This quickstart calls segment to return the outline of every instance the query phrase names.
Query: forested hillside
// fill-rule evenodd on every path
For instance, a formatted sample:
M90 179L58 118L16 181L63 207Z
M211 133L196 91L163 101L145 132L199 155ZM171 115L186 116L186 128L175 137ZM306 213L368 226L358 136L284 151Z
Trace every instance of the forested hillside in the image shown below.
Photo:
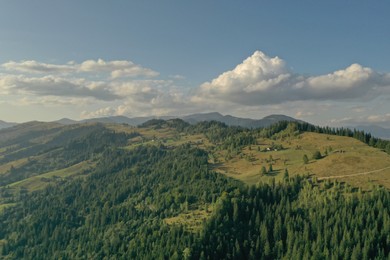
M215 122L206 122L190 125L180 120L152 120L137 128L121 125L84 124L68 126L32 124L0 132L0 178L1 182L0 235L0 256L5 259L310 259L387 259L390 255L390 195L388 187L379 185L361 186L332 179L318 180L318 176L307 173L318 165L337 159L347 161L351 155L361 157L348 146L371 150L364 142L388 151L388 143L360 132L351 132L338 129L319 128L299 123L279 123L268 128L251 130ZM321 159L310 158L309 164L304 164L301 154L324 148L319 146L312 148L305 143L314 133L319 141L322 137L326 148L332 143L333 150L327 149L327 156L321 149ZM250 181L229 170L234 166L239 171L257 169ZM336 152L335 142L343 142L345 153ZM260 169L263 165L274 167L263 174ZM388 155L378 150L378 154L386 162ZM296 163L292 155L297 153L299 158ZM295 142L304 147L297 150Z

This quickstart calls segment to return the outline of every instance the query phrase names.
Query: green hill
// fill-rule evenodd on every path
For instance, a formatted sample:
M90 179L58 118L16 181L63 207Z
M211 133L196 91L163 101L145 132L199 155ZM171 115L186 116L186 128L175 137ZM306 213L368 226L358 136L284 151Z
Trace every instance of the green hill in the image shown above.
M266 259L326 259L330 258L387 259L390 253L390 199L389 184L390 148L388 143L360 132L315 127L304 123L281 122L264 129L248 129L228 126L219 122L203 122L191 125L179 119L165 120L152 120L138 127L119 124L105 124L95 123L64 125L33 122L0 131L0 258L11 259Z

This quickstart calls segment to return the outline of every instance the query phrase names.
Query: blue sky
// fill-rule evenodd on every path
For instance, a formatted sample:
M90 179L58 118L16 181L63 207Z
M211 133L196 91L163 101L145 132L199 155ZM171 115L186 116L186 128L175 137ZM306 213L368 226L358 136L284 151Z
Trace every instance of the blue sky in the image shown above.
M323 125L339 125L370 123L390 126L390 29L390 4L386 1L172 1L16 1L1 1L0 9L0 119L8 121L55 120L64 117L76 119L114 115L136 116L149 115L176 115L214 111L244 117L259 118L273 113L285 114Z

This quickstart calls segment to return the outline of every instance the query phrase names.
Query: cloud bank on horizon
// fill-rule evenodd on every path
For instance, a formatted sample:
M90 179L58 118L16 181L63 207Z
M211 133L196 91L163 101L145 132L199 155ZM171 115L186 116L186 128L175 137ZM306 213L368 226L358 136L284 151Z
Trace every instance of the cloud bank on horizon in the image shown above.
M1 65L0 78L0 94L14 97L9 101L24 107L33 104L66 106L70 104L78 104L82 110L80 117L92 117L116 115L179 115L196 112L223 111L242 114L246 111L263 110L274 108L289 110L299 104L300 110L295 110L296 117L315 116L318 111L329 106L329 102L368 102L380 97L390 97L390 73L377 72L370 68L357 64L323 75L309 76L297 73L288 67L285 61L278 57L270 57L260 51L256 51L233 69L222 73L210 81L191 87L182 86L183 77L179 75L167 79L162 77L160 73L127 60L87 60L80 63L70 62L63 64L49 64L32 60L16 62L12 60ZM317 111L307 111L312 104L317 104ZM381 115L370 116L377 121Z

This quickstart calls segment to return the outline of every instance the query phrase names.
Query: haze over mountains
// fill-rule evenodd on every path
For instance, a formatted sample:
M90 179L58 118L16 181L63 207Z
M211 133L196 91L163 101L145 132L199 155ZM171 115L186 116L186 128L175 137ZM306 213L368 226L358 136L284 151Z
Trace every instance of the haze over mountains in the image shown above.
M358 125L350 128L355 128L359 130L363 130L365 132L370 133L374 136L385 139L390 139L390 129L376 125Z
M0 121L0 129L11 127L17 124L17 123L6 122L1 120Z
M119 124L126 124L134 126L142 124L151 119L161 119L166 120L175 118L179 118L191 124L195 124L202 121L217 121L222 122L229 126L238 126L250 128L267 127L277 122L284 121L294 121L303 122L300 120L284 115L279 115L275 114L267 116L261 119L242 118L229 115L223 115L217 112L212 112L208 113L199 113L183 116L164 116L158 117L154 116L142 117L134 117L130 118L125 116L114 116L94 118L82 120L79 121L66 118L54 121L63 125L67 125L88 122L110 123ZM377 125L351 125L346 128L362 130L373 135L373 136L386 139L390 139L390 129ZM0 129L11 127L18 123L6 122L0 120Z
M124 123L135 126L143 123L151 119L155 119L156 118L166 120L175 118L179 118L191 124L193 124L204 121L217 121L222 122L230 126L239 126L251 128L264 127L268 126L274 123L281 121L299 121L299 120L283 115L271 115L258 120L246 118L242 118L236 117L229 115L223 115L217 112L213 112L211 113L205 113L193 114L181 117L170 116L156 117L141 117L129 118L122 116L118 116L101 118L97 118L84 120L86 122L118 123ZM64 120L60 121L64 123Z

